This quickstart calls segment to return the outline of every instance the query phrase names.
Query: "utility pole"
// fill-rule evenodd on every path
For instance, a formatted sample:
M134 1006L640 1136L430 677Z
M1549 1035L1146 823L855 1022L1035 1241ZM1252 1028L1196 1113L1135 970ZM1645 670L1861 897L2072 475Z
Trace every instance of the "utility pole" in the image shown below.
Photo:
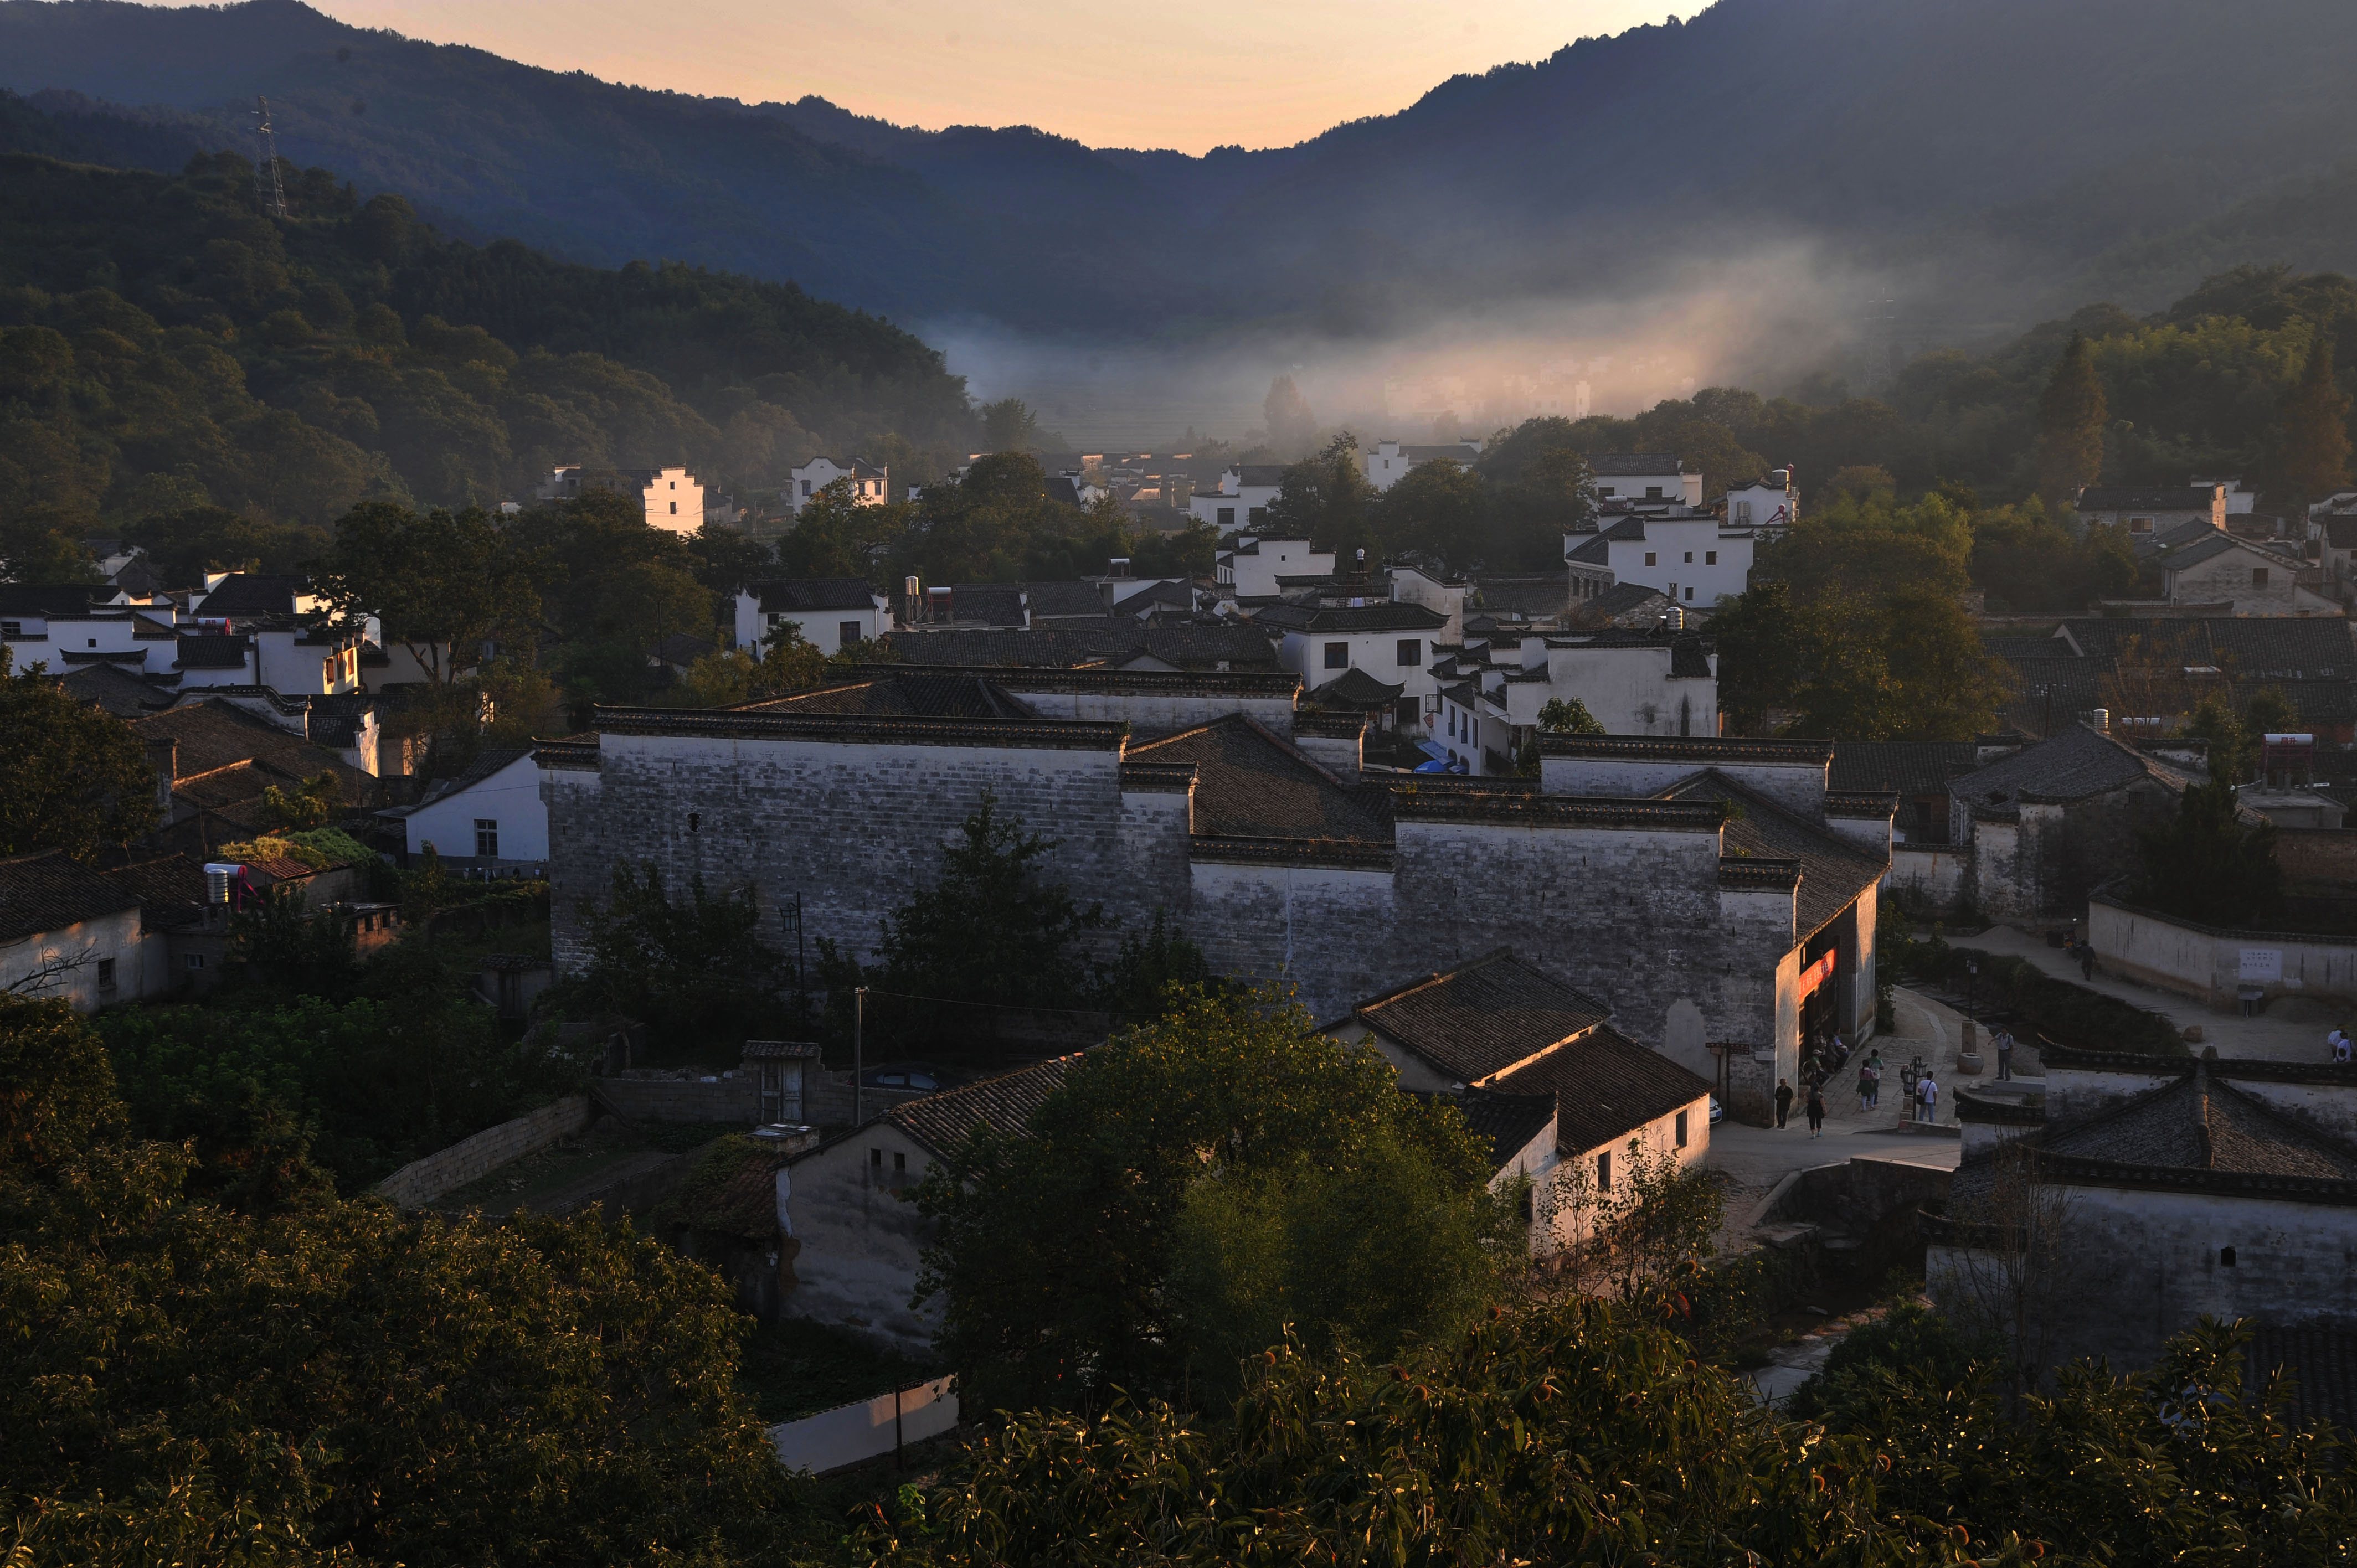
M278 156L266 98L257 95L257 137L260 156L255 176L257 200L266 213L280 219L289 217L278 165Z
M864 1078L864 1002L866 987L855 988L855 1042L854 1118L855 1127L864 1122L863 1081Z

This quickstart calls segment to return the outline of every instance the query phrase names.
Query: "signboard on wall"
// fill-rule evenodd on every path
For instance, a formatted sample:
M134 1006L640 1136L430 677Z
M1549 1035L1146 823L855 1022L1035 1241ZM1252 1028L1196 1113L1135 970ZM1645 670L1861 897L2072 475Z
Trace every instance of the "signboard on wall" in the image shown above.
M1802 972L1799 981L1798 996L1804 999L1831 979L1835 970L1837 950L1829 950Z
M2244 948L2239 950L2238 979L2244 982L2257 983L2279 982L2282 978L2282 950Z

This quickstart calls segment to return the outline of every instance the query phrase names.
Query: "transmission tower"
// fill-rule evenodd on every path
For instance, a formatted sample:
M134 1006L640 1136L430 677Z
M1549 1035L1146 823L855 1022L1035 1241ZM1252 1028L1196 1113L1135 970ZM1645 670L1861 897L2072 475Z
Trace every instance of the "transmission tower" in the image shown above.
M266 213L281 219L287 218L288 212L279 166L277 151L266 98L257 96L257 134L259 159L255 175L257 200Z

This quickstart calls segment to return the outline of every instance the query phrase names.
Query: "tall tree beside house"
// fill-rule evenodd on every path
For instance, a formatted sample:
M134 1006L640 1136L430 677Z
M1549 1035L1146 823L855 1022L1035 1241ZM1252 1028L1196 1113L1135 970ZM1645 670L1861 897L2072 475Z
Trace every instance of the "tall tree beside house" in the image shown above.
M2283 478L2306 499L2314 499L2331 494L2348 483L2351 449L2349 428L2351 399L2340 390L2335 378L2332 339L2319 330L2298 381L2285 394L2282 410L2283 439L2278 460Z
M878 506L859 504L850 478L835 480L804 501L791 529L775 542L778 572L788 578L854 578L875 583L878 552L898 537L913 509L899 501Z
M2108 416L2107 401L2084 334L2074 332L2048 381L2038 404L2036 465L2040 494L2053 504L2075 499L2079 489L2099 479L2104 461L2104 431Z
M2233 785L2220 779L2187 789L2174 819L2139 834L2143 900L2168 913L2210 925L2242 926L2263 922L2280 914L2283 904L2283 875L2276 855L2276 830L2272 822L2241 821Z
M982 422L985 446L991 453L1028 452L1035 444L1039 432L1037 414L1020 398L1007 397L982 404L977 411Z
M1309 538L1318 548L1333 550L1338 572L1354 571L1362 549L1370 564L1379 563L1383 553L1379 495L1365 476L1356 439L1346 431L1334 437L1317 454L1286 468L1279 492L1270 504L1265 528L1271 537Z
M1478 1310L1489 1282L1496 1203L1485 1187L1490 1152L1454 1112L1400 1093L1392 1068L1375 1052L1313 1033L1306 1012L1265 994L1196 992L1164 1021L1128 1031L1081 1058L1017 1139L984 1134L928 1177L915 1201L940 1227L919 1287L943 1304L942 1348L985 1407L1100 1406L1119 1391L1175 1396L1205 1371L1225 1383L1238 1354L1258 1349L1290 1319L1304 1340L1328 1347L1355 1340L1377 1355L1396 1348L1406 1332L1441 1335ZM1344 1196L1356 1187L1401 1198L1417 1224L1391 1224Z
M511 539L479 508L419 512L389 501L366 501L353 508L337 522L334 543L313 575L314 590L348 622L378 616L387 642L406 648L434 682L447 686L477 661L481 642L530 624L540 606Z
M0 643L0 856L55 848L85 862L108 846L118 846L150 831L158 816L156 779L134 732L117 718L77 703L42 669L14 671L8 646Z
M737 1044L773 1029L794 978L790 961L762 940L763 919L756 889L748 885L713 892L699 875L674 892L653 864L625 864L615 865L602 907L585 905L581 912L590 960L584 974L563 983L559 1004L576 1012L610 1012L644 1021L657 1049L682 1052L718 1047L733 1059Z

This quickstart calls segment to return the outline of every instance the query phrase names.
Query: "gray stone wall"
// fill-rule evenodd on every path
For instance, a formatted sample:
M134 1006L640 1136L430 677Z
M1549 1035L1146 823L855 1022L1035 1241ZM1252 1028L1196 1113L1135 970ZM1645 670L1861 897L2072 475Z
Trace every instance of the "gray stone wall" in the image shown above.
M598 776L551 768L549 788L558 963L579 966L578 901L600 895L617 861L652 861L674 887L699 875L710 887L754 885L766 916L801 894L808 933L868 957L882 917L938 873L940 852L988 788L1003 811L1058 841L1046 870L1136 931L1163 908L1222 972L1289 985L1321 1020L1407 978L1508 946L1614 1006L1618 1027L1649 1045L1667 1039L1674 1008L1685 1034L1774 1048L1781 1072L1793 1069L1792 901L1789 888L1721 886L1719 832L1708 812L1661 806L1632 824L1627 813L1581 814L1539 800L1458 811L1440 793L1398 821L1393 847L1344 853L1190 840L1189 781L1174 768L1123 768L1117 746L883 744L823 737L607 735ZM1780 793L1823 792L1823 767L1758 769L1785 775Z

